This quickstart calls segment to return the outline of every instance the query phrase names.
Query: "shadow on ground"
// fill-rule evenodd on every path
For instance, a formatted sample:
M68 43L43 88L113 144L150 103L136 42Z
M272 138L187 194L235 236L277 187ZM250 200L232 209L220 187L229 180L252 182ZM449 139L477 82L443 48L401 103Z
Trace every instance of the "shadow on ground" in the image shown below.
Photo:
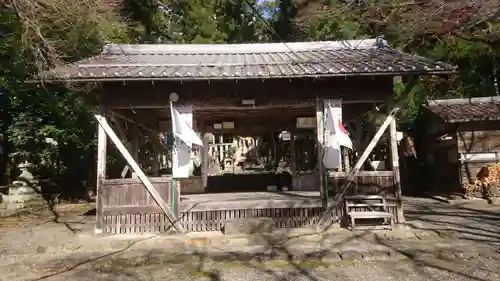
M482 204L480 203L466 203L459 205L452 205L435 200L419 198L408 198L404 201L405 215L406 220L411 222L412 227L424 230L431 230L449 234L461 239L482 243L496 247L500 246L500 206Z
M432 251L416 251L394 247L394 243L370 231L361 231L333 244L325 243L324 239L328 239L328 235L321 235L316 244L323 246L328 244L328 249L299 254L289 247L292 239L299 239L312 234L307 234L292 236L286 233L282 235L260 235L259 241L267 246L264 253L225 252L217 256L205 249L214 245L201 245L194 251L188 254L176 254L168 253L160 248L145 251L131 250L136 244L148 239L139 240L117 251L101 255L95 254L91 257L87 254L75 254L60 260L54 259L47 262L51 272L33 280L60 280L69 274L76 277L80 276L86 280L108 280L106 276L111 280L177 280L173 271L168 275L173 279L158 279L154 272L176 269L189 273L193 280L244 280L225 277L223 272L229 269L243 268L258 271L276 281L293 280L333 280L320 278L314 273L316 269L337 267L340 262L344 265L355 264L366 259L362 253L334 251L349 243L367 242L385 247L393 251L385 253L393 257L398 256L425 280L437 280L428 269L435 269L455 276L462 280L500 280L500 272L489 268L482 263L483 258L491 260L492 256L485 256L481 253L460 256L452 252L444 253ZM422 198L405 198L405 217L414 230L432 231L442 238L450 240L465 241L488 247L498 254L498 246L500 242L500 208L465 205L457 206ZM287 268L286 272L281 272L276 268ZM482 275L475 272L481 271Z

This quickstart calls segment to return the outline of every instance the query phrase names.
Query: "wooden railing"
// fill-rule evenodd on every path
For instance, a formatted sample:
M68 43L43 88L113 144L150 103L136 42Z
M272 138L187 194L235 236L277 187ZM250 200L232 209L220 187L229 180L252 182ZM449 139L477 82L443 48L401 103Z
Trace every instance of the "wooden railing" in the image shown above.
M392 194L395 192L394 187L394 180L393 171L360 171L356 176L347 194ZM300 191L318 191L319 184L319 177L318 172L310 172L308 173L298 173L293 179L293 190ZM334 172L329 173L328 188L331 194L335 194L340 188L345 181L347 174L346 172Z
M395 192L394 177L394 171L360 171L356 176L346 194L346 195L359 194L376 194L394 196ZM328 187L330 193L335 194L342 186L345 182L347 177L347 172L335 172L329 174Z

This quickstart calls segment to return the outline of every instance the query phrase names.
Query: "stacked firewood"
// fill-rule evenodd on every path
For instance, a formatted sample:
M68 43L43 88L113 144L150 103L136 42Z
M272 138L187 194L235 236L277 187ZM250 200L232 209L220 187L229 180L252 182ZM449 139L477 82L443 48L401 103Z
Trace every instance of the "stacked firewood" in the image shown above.
M481 168L479 172L476 177L475 183L467 183L463 185L464 192L467 197L474 197L483 198L496 197L500 196L500 164L495 164L493 165L489 165Z

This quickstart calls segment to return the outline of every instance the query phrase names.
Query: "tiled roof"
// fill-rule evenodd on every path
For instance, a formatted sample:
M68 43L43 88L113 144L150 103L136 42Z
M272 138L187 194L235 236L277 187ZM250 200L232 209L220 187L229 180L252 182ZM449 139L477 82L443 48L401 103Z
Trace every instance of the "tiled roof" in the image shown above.
M446 100L440 100L430 101L426 108L446 122L451 123L455 123L475 121L493 121L500 120L500 97L488 97L486 98L458 99Z
M367 40L280 43L252 44L214 44L210 45L182 44L120 45L113 44L105 45L101 54L66 66L57 68L42 75L42 79L97 80L170 79L234 79L257 78L306 77L359 75L401 75L426 73L433 74L449 73L457 70L454 66L390 49L382 39L369 39Z

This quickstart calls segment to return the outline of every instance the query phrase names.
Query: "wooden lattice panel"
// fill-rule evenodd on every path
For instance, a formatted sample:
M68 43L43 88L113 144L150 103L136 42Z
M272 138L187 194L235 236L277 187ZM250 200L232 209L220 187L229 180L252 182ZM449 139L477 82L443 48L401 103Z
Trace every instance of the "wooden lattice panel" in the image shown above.
M165 232L170 229L170 224L165 214L161 213L150 213L148 214L130 214L112 215L108 215L104 216L104 232L114 234L123 234L146 233L158 233Z
M321 207L302 207L298 208L276 208L254 209L236 209L228 210L206 211L190 211L181 213L181 223L187 230L196 232L207 231L219 231L223 229L224 224L230 221L241 220L249 218L272 218L275 222L277 228L296 228L308 226L316 223L321 215Z
M276 224L276 228L297 228L310 226L316 224L321 216L322 211L322 207L303 207L299 208L277 208L255 209L239 209L227 210L205 211L187 211L181 213L181 223L186 230L195 232L216 231L221 231L225 223L236 220L243 220L247 218L272 218ZM160 213L150 213L148 214L135 214L107 215L104 217L105 233L118 234L151 233L160 233L170 231L170 224L164 214ZM396 206L389 203L388 208L389 213L396 215ZM343 217L343 208L338 208L336 213L332 219L338 216ZM364 208L357 208L356 211L367 211L368 207Z

